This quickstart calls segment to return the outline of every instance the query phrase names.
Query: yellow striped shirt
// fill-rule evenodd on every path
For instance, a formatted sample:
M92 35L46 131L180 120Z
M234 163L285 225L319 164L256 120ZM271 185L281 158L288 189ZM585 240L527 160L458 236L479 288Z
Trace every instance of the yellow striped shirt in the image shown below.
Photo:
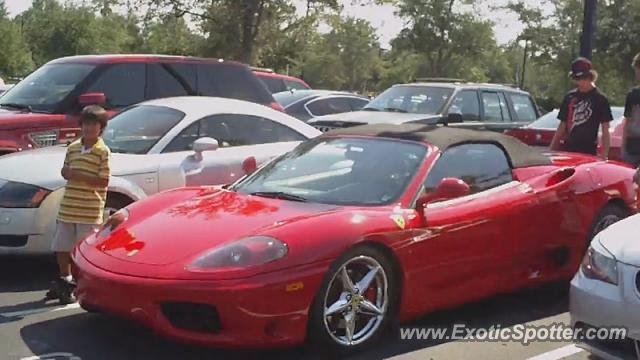
M63 222L89 224L101 224L103 221L103 214L106 200L107 188L93 186L80 181L68 181L66 185L58 216L58 220ZM64 162L65 166L92 176L108 179L110 176L110 150L100 137L92 148L83 152L84 146L81 139L76 140L68 146Z

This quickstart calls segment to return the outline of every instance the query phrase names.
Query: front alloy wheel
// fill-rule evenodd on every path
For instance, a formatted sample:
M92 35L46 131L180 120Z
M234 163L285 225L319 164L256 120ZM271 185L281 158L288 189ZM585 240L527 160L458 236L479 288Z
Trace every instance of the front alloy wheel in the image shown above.
M329 351L344 353L356 352L374 342L376 338L388 327L391 313L395 306L396 297L393 270L389 259L376 249L368 247L360 247L347 252L333 264L327 275L314 305L311 321L312 335L324 345L329 345Z

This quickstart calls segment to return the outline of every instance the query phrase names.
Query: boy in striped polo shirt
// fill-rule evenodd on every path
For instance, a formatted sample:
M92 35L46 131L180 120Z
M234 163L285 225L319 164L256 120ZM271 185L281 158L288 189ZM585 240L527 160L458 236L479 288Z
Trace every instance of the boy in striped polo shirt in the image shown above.
M94 231L103 223L103 216L110 173L110 150L101 138L102 133L107 123L107 112L100 106L88 106L83 109L79 120L83 136L68 146L61 174L67 181L57 220L57 227L52 246L57 258L60 278L55 282L47 295L48 299L58 297L62 304L67 304L75 301L73 293L74 285L71 273L71 265L70 252L77 242L81 240Z

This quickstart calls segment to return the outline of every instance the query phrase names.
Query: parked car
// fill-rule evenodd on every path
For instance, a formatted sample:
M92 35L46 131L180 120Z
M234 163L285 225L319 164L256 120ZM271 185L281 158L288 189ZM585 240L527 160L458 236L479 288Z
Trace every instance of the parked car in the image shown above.
M130 107L110 120L103 136L105 142L112 152L112 176L110 180L106 204L109 213L135 201L161 191L182 186L227 184L243 176L243 161L253 155L259 164L291 149L299 142L320 134L318 130L284 113L253 103L231 99L200 97L177 97L150 101ZM23 254L48 253L55 227L56 213L64 191L65 181L60 174L66 150L65 145L51 147L16 153L0 157L0 254L16 253Z
M145 55L106 55L102 56L77 56L58 59L45 64L4 94L0 100L0 155L16 151L65 143L77 137L79 133L77 119L83 106L95 104L102 105L109 109L111 115L125 107L145 100L175 96L200 95L240 99L274 107L281 110L280 106L265 87L249 69L246 65L222 60L171 56Z
M509 130L506 133L519 139L527 144L534 146L549 147L552 141L558 126L560 122L557 117L559 112L558 109L554 110L542 116L535 121L523 127ZM624 107L615 107L611 107L614 120L610 123L611 135L609 158L616 160L622 160L622 151L621 153L624 111Z
M302 80L295 77L276 73L273 70L253 67L252 69L256 75L260 78L272 93L276 93L291 90L306 90L312 88L307 83Z
M520 127L533 121L539 117L539 111L532 97L527 92L503 85L480 84L457 82L450 83L438 82L416 82L418 83L396 85L388 89L375 98L360 111L323 116L314 119L308 122L323 131L339 128L366 124L389 123L397 124L408 123L434 124L439 123L446 123L462 127L500 131Z
M640 319L637 312L640 307L640 248L637 236L640 217L633 216L610 226L593 239L580 268L571 282L570 293L570 307L571 325L585 333L589 332L601 334L609 328L608 334L616 334L608 341L601 338L584 339L576 345L595 355L597 359L637 359L640 342Z
M284 107L285 112L301 120L306 121L318 116L355 111L360 110L371 101L366 97L346 92L323 90L301 90L295 91L291 90L274 94L274 98Z
M299 344L307 340L335 353L355 352L383 341L388 327L397 321L404 322L436 310L543 283L570 279L578 267L590 238L607 225L637 211L632 169L579 154L543 154L512 137L500 133L432 126L383 124L336 130L307 141L226 188L187 188L159 194L122 209L98 232L79 244L74 251L78 297L81 307L133 319L169 338L215 346L267 346Z

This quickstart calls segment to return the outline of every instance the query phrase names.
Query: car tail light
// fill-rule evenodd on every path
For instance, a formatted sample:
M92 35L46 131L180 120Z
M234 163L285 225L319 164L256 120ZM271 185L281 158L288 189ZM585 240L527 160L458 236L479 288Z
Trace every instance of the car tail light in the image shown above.
M275 110L279 111L284 112L284 109L282 105L277 102L272 102L271 104L270 102L270 107Z

